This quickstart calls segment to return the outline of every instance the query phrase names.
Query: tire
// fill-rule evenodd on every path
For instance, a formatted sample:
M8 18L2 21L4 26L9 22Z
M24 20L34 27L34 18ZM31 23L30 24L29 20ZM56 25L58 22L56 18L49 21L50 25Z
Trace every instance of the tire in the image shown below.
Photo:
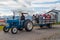
M33 27L33 23L29 20L27 20L26 22L25 20L24 27L25 25L25 30L29 32L32 31Z
M17 34L18 30L16 27L12 27L11 30L12 35L13 34Z
M3 31L6 33L9 32L9 28L3 27Z
M43 27L41 24L40 28L42 29Z
M52 28L52 25L51 24L47 24L48 29L49 28Z

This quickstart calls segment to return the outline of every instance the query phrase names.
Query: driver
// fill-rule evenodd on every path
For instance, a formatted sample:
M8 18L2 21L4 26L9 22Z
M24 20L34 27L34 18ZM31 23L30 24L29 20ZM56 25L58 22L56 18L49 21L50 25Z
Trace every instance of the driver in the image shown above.
M21 19L21 20L25 20L25 17L22 12Z

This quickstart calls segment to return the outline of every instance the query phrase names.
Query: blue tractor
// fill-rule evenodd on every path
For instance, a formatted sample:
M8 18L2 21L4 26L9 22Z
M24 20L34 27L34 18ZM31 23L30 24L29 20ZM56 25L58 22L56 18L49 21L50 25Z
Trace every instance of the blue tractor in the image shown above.
M33 27L33 24L31 20L27 18L25 20L21 20L21 15L20 14L24 14L23 15L28 13L20 13L19 16L19 18L17 19L15 19L15 15L14 13L13 19L10 19L6 20L6 24L3 29L3 30L5 33L9 32L10 29L12 34L16 34L18 31L18 30L22 31L24 29L28 32L32 31Z

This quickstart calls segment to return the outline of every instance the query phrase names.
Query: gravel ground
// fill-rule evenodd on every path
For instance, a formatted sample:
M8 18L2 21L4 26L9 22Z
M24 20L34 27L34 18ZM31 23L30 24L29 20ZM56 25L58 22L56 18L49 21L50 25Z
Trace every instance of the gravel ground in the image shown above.
M51 37L46 40L60 40L60 34L55 34L57 35L54 35Z
M55 30L53 34L54 35L50 35L49 37L44 37L43 40L60 40L60 26L59 28L60 25L55 25L53 29L54 30Z
M5 33L2 31L0 33L0 40L59 40L60 38L60 25L54 25L52 29L39 29L39 27L35 28L30 32L28 32L24 31L26 30L20 31L16 34L11 34L11 32Z
M54 34L49 37L44 39L45 40L60 40L60 32L58 32Z

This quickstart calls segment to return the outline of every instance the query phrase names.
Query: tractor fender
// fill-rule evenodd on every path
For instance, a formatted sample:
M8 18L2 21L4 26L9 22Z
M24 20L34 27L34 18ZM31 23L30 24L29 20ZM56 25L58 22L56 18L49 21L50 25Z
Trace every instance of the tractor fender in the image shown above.
M30 19L26 19L25 22L28 21L32 21Z
M33 23L30 19L26 19L23 23L23 26L27 21L31 21Z

